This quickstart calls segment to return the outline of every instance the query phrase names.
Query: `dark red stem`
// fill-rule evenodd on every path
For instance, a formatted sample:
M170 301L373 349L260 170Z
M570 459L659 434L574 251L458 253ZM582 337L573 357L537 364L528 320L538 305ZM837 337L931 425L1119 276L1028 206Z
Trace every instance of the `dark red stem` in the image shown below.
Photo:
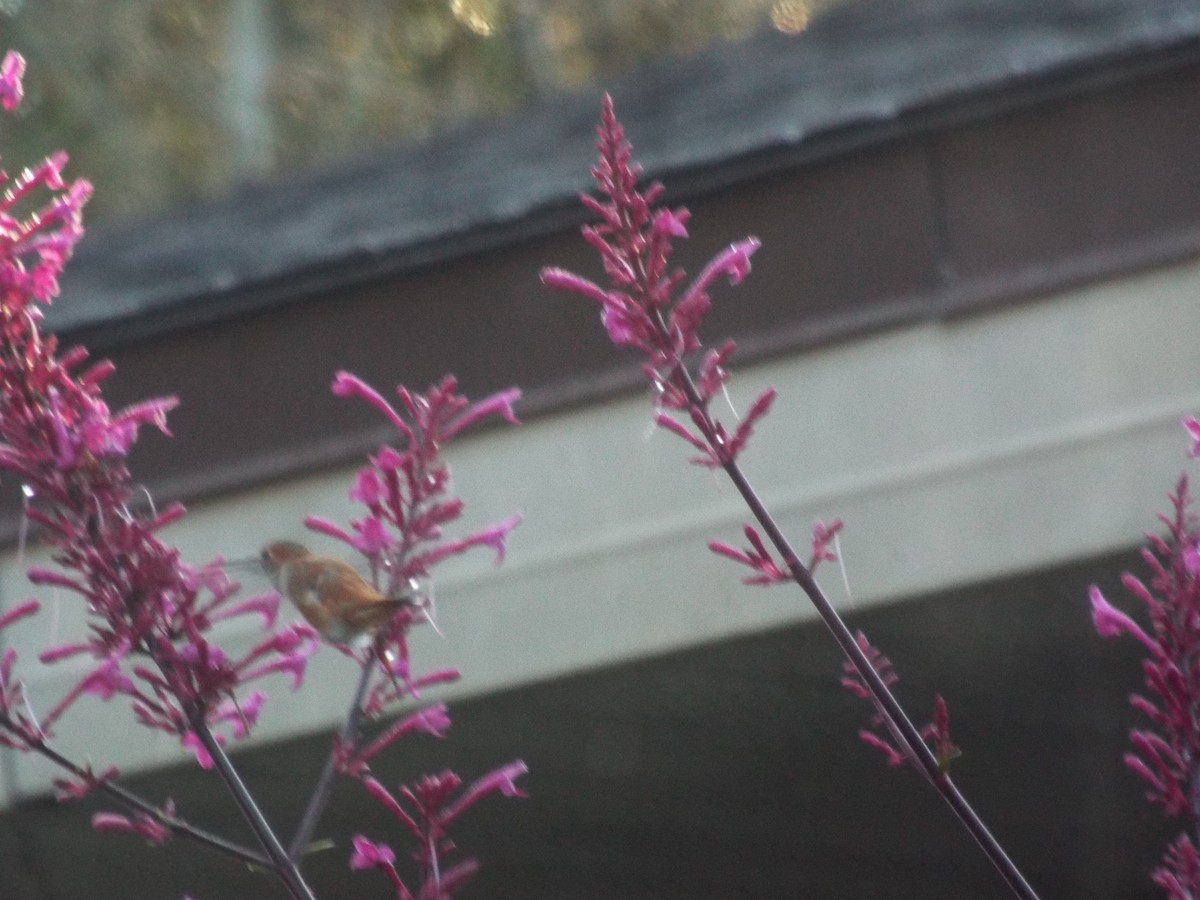
M270 860L265 856L191 824L184 820L167 814L125 787L110 781L98 781L97 789L107 794L133 812L148 816L167 828L176 836L190 839L249 865L268 870L272 868ZM31 749L82 781L86 781L91 777L90 773L58 752L43 739L26 744ZM6 715L0 715L0 724L13 732L18 732Z
M305 882L296 865L290 858L228 757L209 729L203 715L192 711L189 715L190 724L213 760L219 774L268 857L270 870L275 872L295 900L316 900L315 896Z
M992 862L1015 894L1027 900L1037 900L1038 896L972 807L944 771L912 722L869 660L845 623L812 577L736 462L730 459L721 465L785 563L793 579L807 595L845 655L853 664L870 692L878 710L887 720L894 734L901 736L909 757L943 798ZM706 440L718 458L726 458L727 450L717 438L717 429L687 369L681 363L675 370L676 384L683 390L694 414L693 419L702 428Z
M373 651L364 663L353 701L336 743L331 749L288 851L289 858L298 863L311 841L317 825L327 803L336 769L336 763L339 746L346 747L355 736L362 717L362 707L376 658Z

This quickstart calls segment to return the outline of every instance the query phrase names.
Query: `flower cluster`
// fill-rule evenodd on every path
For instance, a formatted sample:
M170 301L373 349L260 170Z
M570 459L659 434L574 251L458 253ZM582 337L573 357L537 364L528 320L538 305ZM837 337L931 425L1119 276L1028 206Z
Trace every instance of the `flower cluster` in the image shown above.
M582 197L583 204L600 218L599 224L583 228L583 238L599 252L609 288L556 267L542 270L543 284L586 297L600 306L602 323L614 345L634 348L644 356L643 372L650 381L657 425L683 439L697 451L691 463L725 471L757 523L742 529L749 546L743 550L719 541L710 542L709 549L750 569L744 582L763 586L792 580L808 597L848 661L851 684L874 704L879 720L906 755L945 800L1018 896L1033 898L1037 895L948 777L946 765L955 752L948 735L948 714L939 699L933 724L917 729L891 692L864 639L855 637L815 580L811 570L821 562L835 559L840 521L814 526L810 561L806 566L742 470L739 459L759 421L768 414L777 393L770 388L756 396L737 425L729 429L712 413L712 401L725 391L733 342L706 351L697 331L711 304L708 291L721 275L737 285L745 276L760 241L751 237L735 243L716 255L689 285L682 269L668 267L674 240L687 237L688 210L657 207L664 190L657 182L639 192L640 168L631 163L631 148L606 95L598 129L599 162L592 170L600 198Z
M184 514L178 503L157 512L132 480L125 460L143 424L166 431L166 414L177 402L172 398L152 399L113 413L102 398L101 383L114 369L107 361L86 366L88 353L79 346L60 353L55 337L41 332L42 309L57 293L59 275L82 231L82 208L91 191L86 181L64 182L65 154L58 154L6 184L0 203L0 470L16 477L24 496L24 517L38 528L38 539L51 549L55 569L31 568L30 581L79 594L88 615L89 636L83 643L47 650L41 658L48 663L83 654L94 661L79 683L49 712L38 718L27 704L14 716L11 703L18 693L9 657L2 671L6 717L0 726L10 744L36 749L51 735L53 724L83 695L128 697L138 718L147 726L174 734L207 761L196 731L224 724L238 737L250 729L264 700L260 692L238 697L240 687L273 672L286 671L297 684L316 642L308 628L287 628L267 635L246 654L234 660L212 641L210 631L215 622L247 615L261 616L272 628L276 602L269 596L240 601L218 562L199 568L182 563L177 550L161 542L156 533ZM21 94L11 81L21 73L20 58L10 54L0 68L5 103Z
M742 578L745 585L762 586L793 581L792 573L775 561L760 533L754 526L746 524L743 531L750 546L744 550L740 550L724 542L714 540L709 542L709 549L719 555L724 556L751 569L753 573ZM811 574L822 561L836 561L838 557L833 545L844 525L842 519L835 519L827 524L819 520L814 523L812 531L811 554L806 567Z
M754 400L740 423L730 432L708 410L711 400L721 392L729 378L726 366L734 348L732 340L702 356L694 379L686 368L687 357L703 348L697 331L711 305L708 290L721 275L737 285L750 271L750 257L761 244L753 236L735 243L716 255L690 284L678 291L686 277L682 269L668 268L674 240L687 238L688 210L656 207L664 190L658 182L638 191L641 168L631 162L631 148L614 113L611 97L604 97L598 141L599 163L591 170L603 201L584 194L580 200L601 219L600 224L582 228L583 237L598 251L611 286L607 290L578 275L554 267L543 270L542 281L549 286L579 294L600 304L602 322L613 344L634 348L645 356L644 371L653 389L658 407L656 423L687 441L699 452L692 462L709 468L731 464L748 442L755 425L768 411L776 395L770 388ZM689 426L671 413L686 415Z
M383 872L392 884L396 900L442 900L451 896L478 868L476 861L469 859L444 868L444 859L456 848L447 836L448 827L467 809L489 794L496 793L511 797L526 796L514 782L527 771L523 762L513 762L485 775L460 792L461 779L450 771L423 778L410 786L401 786L398 799L374 778L366 778L363 783L366 789L381 805L395 816L416 840L417 849L414 855L422 888L415 894L408 889L395 868L395 854L390 846L373 842L361 835L355 837L351 866L355 869L377 869Z
M398 430L400 449L384 444L358 473L348 496L365 510L347 529L319 516L307 516L305 526L348 544L366 558L375 585L385 597L410 600L378 634L372 652L392 677L392 696L375 692L368 702L368 709L379 710L383 704L413 694L405 636L414 622L432 616L432 596L427 582L433 568L444 560L480 546L493 549L498 564L503 561L507 537L520 522L519 514L462 537L448 538L444 528L462 516L464 503L450 493L450 470L441 453L446 444L464 430L494 415L518 425L513 405L520 397L519 389L504 390L474 404L457 392L457 381L449 375L422 395L399 385L397 391L403 414L378 392L353 374L338 372L332 386L336 396L366 400Z
M1200 822L1200 726L1200 670L1196 662L1200 652L1200 530L1192 514L1188 480L1184 475L1170 496L1172 514L1159 516L1166 529L1166 535L1147 534L1148 547L1141 552L1151 574L1148 584L1127 571L1121 582L1144 605L1150 628L1143 628L1133 618L1110 604L1095 585L1090 588L1092 621L1098 633L1105 638L1127 635L1138 641L1146 651L1143 667L1146 694L1131 694L1130 704L1150 721L1150 727L1131 730L1129 739L1134 749L1124 756L1125 764L1145 783L1147 799L1170 816L1188 816L1194 825ZM1200 851L1186 832L1170 846L1152 879L1175 900L1200 896ZM1193 418L1184 423L1194 438L1200 435L1200 427Z
M907 749L907 743L890 725L888 719L878 710L870 721L869 727L859 730L859 737L867 745L881 752L890 766L897 767L911 762L921 772ZM920 735L927 743L934 755L940 771L944 773L960 752L950 739L948 706L940 694L935 697L933 718L921 730ZM861 630L854 635L860 647L886 685L891 688L900 680L891 662L877 647L872 645ZM857 668L847 660L843 665L842 686L855 695L871 703L874 699Z
M8 747L16 749L29 749L29 742L37 739L39 733L36 717L29 706L23 682L15 677L14 671L17 660L17 651L9 646L0 657L0 747ZM40 609L38 601L28 601L0 615L0 631L21 619L36 615Z
M768 413L777 393L765 389L752 403L737 427L727 430L711 412L711 401L726 388L729 378L727 365L735 347L732 341L701 353L693 375L687 366L689 357L705 349L697 331L711 304L707 290L723 274L735 285L749 272L751 255L759 248L759 241L751 236L718 253L687 287L685 272L668 267L674 240L687 237L688 210L657 207L664 188L657 182L639 191L640 167L631 162L631 149L608 96L603 99L597 146L600 161L591 169L601 200L585 195L580 200L601 219L599 224L582 228L584 239L598 251L610 286L606 289L574 273L554 268L542 270L544 284L587 297L600 305L602 322L613 344L635 348L645 356L644 371L651 384L657 407L655 423L686 441L699 452L690 462L710 468L725 468L764 526L769 518L736 464L757 423ZM814 523L809 561L804 566L795 553L782 551L783 538L773 524L764 531L750 523L742 528L748 546L741 549L719 540L709 541L708 549L749 569L744 584L762 586L798 581L811 584L812 571L822 562L837 560L835 544L844 522ZM940 772L957 752L949 738L946 703L938 697L933 721L919 733L933 750ZM877 735L891 720L878 707L871 729L862 731L863 739L886 753L894 765L908 758L900 748L909 745L897 735ZM863 664L874 663L885 687L897 680L889 662L859 634L855 640L866 655ZM878 699L850 661L842 684L877 705Z
M393 884L397 898L447 899L478 868L472 859L443 870L440 860L454 848L445 832L460 813L492 791L521 797L513 781L526 770L522 762L513 762L492 772L458 795L459 777L450 772L425 778L400 792L410 812L370 775L370 761L399 738L418 732L442 738L450 722L445 704L435 703L402 716L366 741L357 735L356 714L375 720L394 704L419 699L424 688L458 679L457 670L445 669L419 676L411 674L407 630L423 619L433 620L430 574L438 563L476 547L489 547L502 562L507 538L521 519L515 515L463 537L448 537L444 528L461 517L465 504L450 493L450 470L441 453L446 444L466 429L494 415L517 425L513 405L521 396L516 389L502 391L474 404L458 393L455 378L447 377L423 394L398 386L399 409L358 377L340 371L332 384L335 395L363 399L382 414L399 433L398 447L383 445L357 474L349 495L364 511L345 528L315 515L305 519L309 528L342 541L366 557L376 589L386 598L407 600L378 632L361 663L364 695L334 748L334 769L360 779L370 794L396 815L417 840L421 890L411 893L395 870L392 848L356 837L352 868L380 868ZM384 673L367 691L372 665Z

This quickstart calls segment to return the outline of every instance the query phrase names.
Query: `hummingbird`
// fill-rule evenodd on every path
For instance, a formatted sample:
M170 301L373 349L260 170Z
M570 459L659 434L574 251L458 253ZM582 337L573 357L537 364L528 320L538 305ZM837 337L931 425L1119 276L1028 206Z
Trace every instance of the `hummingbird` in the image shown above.
M307 621L330 642L343 645L356 643L359 638L371 635L388 622L401 607L412 605L411 600L386 597L372 586L349 564L339 559L314 556L301 544L291 541L276 541L264 547L260 554L261 565L276 589L293 603Z

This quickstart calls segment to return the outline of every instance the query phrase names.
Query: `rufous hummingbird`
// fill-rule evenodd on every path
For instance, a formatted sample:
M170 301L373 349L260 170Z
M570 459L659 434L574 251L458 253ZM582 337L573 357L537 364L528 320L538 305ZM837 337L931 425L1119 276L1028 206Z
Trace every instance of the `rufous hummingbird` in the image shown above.
M264 547L260 555L261 565L276 589L293 603L307 621L332 643L345 645L357 642L359 638L371 635L388 622L398 609L412 603L409 599L387 598L372 586L349 564L339 559L313 556L303 545L293 541L276 541Z

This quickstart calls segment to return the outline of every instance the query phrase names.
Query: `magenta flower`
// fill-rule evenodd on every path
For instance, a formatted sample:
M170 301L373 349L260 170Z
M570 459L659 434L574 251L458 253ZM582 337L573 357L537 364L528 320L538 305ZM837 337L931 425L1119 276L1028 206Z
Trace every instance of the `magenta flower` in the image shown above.
M868 727L859 731L859 737L867 745L881 752L889 766L898 767L910 762L917 771L923 771L914 761L903 738L890 726L886 717L877 708ZM938 694L935 698L933 718L921 728L920 734L932 751L941 773L946 773L950 763L961 753L950 738L948 705ZM877 648L870 643L863 632L859 630L854 637L875 670L889 688L900 680L890 660ZM859 672L851 662L847 661L843 665L842 686L858 697L873 703L872 695Z
M1137 639L1153 653L1158 653L1158 645L1135 623L1133 619L1107 602L1097 586L1092 585L1089 590L1093 625L1100 636L1110 638L1127 634Z
M336 396L363 399L383 415L399 432L400 447L384 446L369 457L369 464L358 472L348 495L366 510L346 528L314 515L306 519L307 527L345 542L365 557L379 589L385 596L412 600L412 605L401 609L389 627L382 629L371 652L377 658L407 659L405 631L423 617L414 613L414 609L429 617L431 601L422 586L438 562L483 545L494 551L498 563L503 560L506 539L521 519L516 515L463 537L448 537L444 529L462 515L464 503L450 494L450 470L441 455L443 446L466 428L494 415L517 424L513 406L521 395L516 389L505 390L474 404L458 393L455 379L448 377L422 395L398 386L399 409L355 375L339 371L331 388Z
M354 848L350 863L351 869L358 870L379 867L392 867L395 860L395 853L386 845L373 843L363 836L359 835L354 837L352 841Z
M1193 416L1187 416L1183 421L1184 427L1191 441L1191 446L1189 450L1189 457L1200 457L1200 420Z
M421 887L415 895L406 891L393 866L394 854L387 845L375 844L362 837L355 839L355 851L351 859L351 868L379 868L392 879L397 898L414 896L434 900L451 897L477 869L477 862L468 860L446 867L443 862L456 848L448 836L448 829L461 814L487 795L497 793L511 797L526 796L515 783L527 770L523 762L514 761L489 773L462 790L460 777L449 771L424 777L414 784L401 787L398 799L378 781L368 777L362 781L368 793L397 818L416 840L418 850L413 854L418 866Z
M12 677L13 658L7 654L2 665L0 739L31 750L51 735L54 723L84 694L128 698L142 723L183 739L197 729L230 724L229 703L239 708L231 733L244 735L261 700L236 699L243 684L279 670L297 676L316 643L311 634L282 646L269 637L242 659L230 658L209 636L214 622L252 614L274 619L264 603L236 600L237 587L216 563L198 568L182 563L177 550L161 542L156 533L184 513L177 503L158 513L148 510L125 462L143 424L167 433L166 414L177 402L171 397L139 402L114 413L102 398L101 384L114 368L104 361L85 367L88 354L82 347L59 353L56 338L41 332L42 308L57 294L59 274L83 232L82 209L92 190L85 181L66 182L61 175L68 159L60 152L12 180L0 173L5 190L0 195L0 469L18 479L27 498L25 516L36 529L36 538L51 549L55 568L29 570L32 583L58 587L77 595L88 618L89 637L83 644L49 651L42 658L50 662L80 653L89 654L96 663L51 711L37 721ZM9 107L20 97L21 57L9 53L0 66L0 96Z
M792 581L792 577L789 571L775 562L757 530L752 525L744 525L744 534L750 546L745 550L739 550L720 541L710 541L708 546L712 552L724 556L749 568L755 573L742 578L745 584L762 586Z
M0 747L8 747L16 749L26 749L35 745L42 737L40 724L33 716L28 704L24 682L17 678L14 672L17 659L16 649L9 647L0 656ZM0 615L0 631L23 619L31 617L39 611L40 605L37 601L29 600Z
M839 534L845 525L841 519L835 519L827 524L819 520L814 523L812 531L811 554L808 567L811 572L822 561L836 561L838 557L833 547Z
M647 359L644 368L659 406L656 424L682 438L699 451L693 462L710 468L731 464L745 447L757 422L767 413L776 395L770 388L754 400L737 427L730 431L708 411L710 402L721 393L728 378L724 366L733 350L732 342L703 356L694 381L686 369L687 358L702 348L698 330L711 304L708 290L722 276L736 286L750 272L750 258L761 244L753 236L733 244L716 255L692 282L678 292L687 277L683 270L669 268L673 240L687 238L688 210L656 207L664 189L656 182L641 191L636 187L642 170L631 162L631 148L614 113L611 98L604 96L597 146L600 156L593 173L601 200L584 195L582 203L600 218L600 224L583 228L583 238L599 252L610 286L607 290L576 274L555 268L543 269L542 280L546 285L580 295L600 305L602 323L614 345L636 349Z
M0 64L0 105L6 111L12 111L20 105L23 97L23 89L22 80L25 68L25 62L22 56L14 51L8 51Z
M1160 806L1168 817L1185 816L1191 820L1190 832L1200 820L1195 798L1200 795L1200 775L1195 762L1200 759L1200 729L1197 725L1197 712L1200 708L1200 671L1195 662L1200 655L1200 576L1191 560L1200 534L1193 516L1187 476L1183 476L1170 496L1172 515L1159 517L1167 529L1166 536L1148 535L1149 547L1141 553L1152 574L1148 584L1126 572L1122 578L1123 585L1144 605L1150 627L1142 628L1128 615L1109 604L1094 585L1090 590L1093 625L1103 638L1128 634L1148 650L1143 665L1145 694L1132 694L1129 703L1149 720L1149 727L1130 731L1132 750L1124 756L1125 765L1143 781L1149 803ZM1173 898L1200 897L1200 856L1186 833L1169 847L1152 879Z
M760 241L750 236L721 250L689 284L684 270L669 266L674 241L687 237L688 210L659 207L664 188L656 182L639 191L640 168L631 162L631 149L608 96L603 99L597 146L600 158L592 170L599 197L583 196L582 203L601 220L583 228L583 239L598 251L606 279L605 287L557 267L542 270L543 284L579 295L599 306L602 324L613 344L641 352L655 407L655 423L688 443L696 452L692 464L725 470L758 524L743 529L749 546L743 550L719 541L710 542L709 549L750 569L744 582L761 586L791 579L805 592L849 661L852 686L871 699L888 734L864 733L864 738L902 761L908 758L940 793L1019 896L1037 896L972 809L952 785L945 770L951 752L945 704L936 705L934 722L922 731L910 721L872 661L813 578L811 567L836 556L831 546L841 525L837 522L814 530L810 565L806 567L739 465L740 456L776 398L774 388L761 392L729 427L713 412L713 400L727 400L728 364L735 346L728 340L716 349L705 349L698 332L711 304L710 288L723 277L735 286L745 278Z
M173 835L171 830L154 817L143 813L128 816L109 812L100 812L92 816L92 827L98 831L117 831L126 832L141 836L151 844L161 845L170 840ZM162 814L166 818L171 818L175 815L173 805L168 803Z
M118 768L110 766L98 776L94 774L90 767L81 767L77 779L58 778L53 780L56 798L60 803L70 799L81 799L119 776Z

